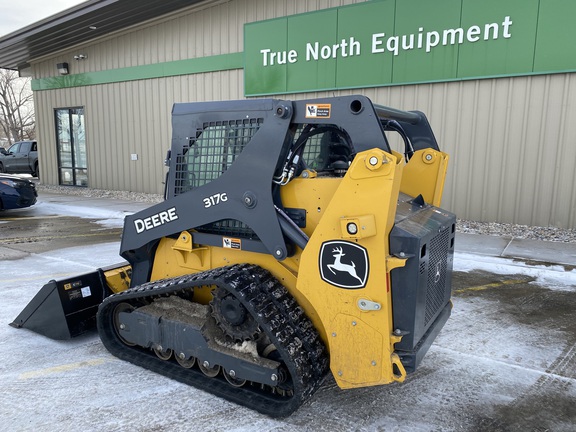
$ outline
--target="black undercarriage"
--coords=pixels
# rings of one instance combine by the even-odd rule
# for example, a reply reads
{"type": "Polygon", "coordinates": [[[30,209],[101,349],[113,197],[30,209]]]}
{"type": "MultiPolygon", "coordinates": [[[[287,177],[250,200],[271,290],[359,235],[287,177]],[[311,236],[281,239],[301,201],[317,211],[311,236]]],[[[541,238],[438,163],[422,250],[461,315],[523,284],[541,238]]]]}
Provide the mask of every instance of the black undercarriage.
{"type": "Polygon", "coordinates": [[[122,359],[273,417],[286,417],[308,399],[320,385],[328,370],[328,357],[324,346],[311,322],[284,287],[267,271],[255,265],[237,265],[204,272],[148,283],[107,298],[100,306],[98,314],[98,330],[103,343],[112,354],[122,359]],[[213,300],[208,306],[193,302],[194,288],[213,287],[213,300]]]}

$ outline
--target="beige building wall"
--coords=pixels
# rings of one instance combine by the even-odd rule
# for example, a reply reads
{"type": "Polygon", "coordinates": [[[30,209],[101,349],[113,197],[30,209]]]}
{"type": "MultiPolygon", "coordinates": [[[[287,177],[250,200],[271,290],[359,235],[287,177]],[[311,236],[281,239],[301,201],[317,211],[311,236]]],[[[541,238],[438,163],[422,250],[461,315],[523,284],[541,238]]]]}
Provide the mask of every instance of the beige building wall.
{"type": "MultiPolygon", "coordinates": [[[[281,98],[301,98],[357,93],[365,94],[377,103],[407,110],[418,109],[427,114],[442,149],[450,153],[451,161],[442,205],[464,219],[576,228],[576,121],[576,74],[548,75],[466,81],[277,96],[281,98]]],[[[163,161],[170,144],[170,113],[173,102],[238,99],[243,97],[243,69],[35,92],[38,137],[41,144],[41,162],[42,182],[57,185],[56,144],[53,109],[67,107],[85,107],[89,186],[95,188],[162,193],[165,173],[163,161]],[[130,154],[138,154],[138,161],[130,161],[130,154]]],[[[211,1],[101,40],[33,62],[34,78],[54,77],[56,62],[69,61],[73,74],[109,70],[243,51],[243,27],[245,23],[355,3],[351,1],[238,0],[234,1],[211,1]],[[85,61],[73,61],[73,56],[81,53],[88,57],[85,61]]]]}

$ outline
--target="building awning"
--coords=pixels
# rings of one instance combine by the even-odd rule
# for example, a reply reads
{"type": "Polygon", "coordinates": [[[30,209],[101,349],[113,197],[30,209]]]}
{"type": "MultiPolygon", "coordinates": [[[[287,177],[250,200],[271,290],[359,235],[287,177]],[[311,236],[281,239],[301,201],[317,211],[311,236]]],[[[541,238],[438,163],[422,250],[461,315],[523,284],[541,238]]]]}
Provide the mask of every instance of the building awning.
{"type": "Polygon", "coordinates": [[[0,38],[0,68],[19,70],[29,67],[30,60],[48,55],[66,48],[103,36],[192,5],[199,3],[204,0],[89,0],[85,2],[23,28],[0,38]]]}

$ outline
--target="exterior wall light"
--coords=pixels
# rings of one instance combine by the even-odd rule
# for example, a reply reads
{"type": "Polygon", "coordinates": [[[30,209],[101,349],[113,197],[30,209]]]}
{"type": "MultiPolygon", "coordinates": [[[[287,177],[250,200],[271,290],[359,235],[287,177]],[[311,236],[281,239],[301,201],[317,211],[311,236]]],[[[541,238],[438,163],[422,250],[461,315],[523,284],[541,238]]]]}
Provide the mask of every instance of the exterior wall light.
{"type": "Polygon", "coordinates": [[[64,62],[65,63],[59,63],[55,66],[57,66],[57,69],[60,75],[68,75],[69,73],[69,67],[68,63],[64,62]]]}

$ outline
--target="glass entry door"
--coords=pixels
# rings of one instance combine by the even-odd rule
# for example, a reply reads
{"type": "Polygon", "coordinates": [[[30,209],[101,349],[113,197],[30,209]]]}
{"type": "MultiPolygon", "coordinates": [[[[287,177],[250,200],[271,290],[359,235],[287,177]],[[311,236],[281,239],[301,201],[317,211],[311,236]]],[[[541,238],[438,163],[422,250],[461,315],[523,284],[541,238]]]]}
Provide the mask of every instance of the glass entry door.
{"type": "Polygon", "coordinates": [[[64,108],[55,110],[56,133],[58,154],[59,174],[59,185],[84,186],[88,186],[88,180],[84,115],[84,108],[64,108]]]}

